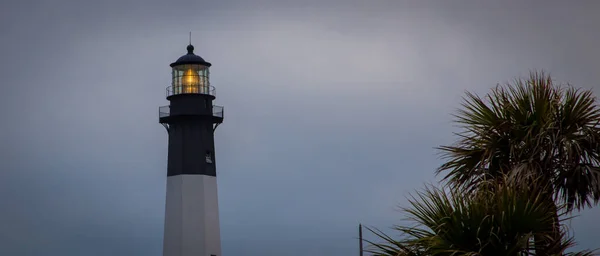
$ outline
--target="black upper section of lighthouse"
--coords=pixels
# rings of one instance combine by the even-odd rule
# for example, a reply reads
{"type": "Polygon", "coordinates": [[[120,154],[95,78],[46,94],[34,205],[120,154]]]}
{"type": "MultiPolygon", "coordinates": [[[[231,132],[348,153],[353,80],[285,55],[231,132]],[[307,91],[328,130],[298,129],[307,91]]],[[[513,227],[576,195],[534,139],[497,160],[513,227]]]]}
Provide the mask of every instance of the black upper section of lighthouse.
{"type": "Polygon", "coordinates": [[[172,69],[172,83],[167,88],[167,93],[166,97],[170,104],[159,108],[159,122],[166,127],[169,135],[167,176],[184,175],[201,175],[216,176],[214,141],[214,130],[223,120],[223,107],[212,105],[215,98],[215,88],[210,84],[209,73],[209,68],[211,64],[193,53],[194,49],[193,45],[187,45],[188,53],[169,65],[172,69]]]}

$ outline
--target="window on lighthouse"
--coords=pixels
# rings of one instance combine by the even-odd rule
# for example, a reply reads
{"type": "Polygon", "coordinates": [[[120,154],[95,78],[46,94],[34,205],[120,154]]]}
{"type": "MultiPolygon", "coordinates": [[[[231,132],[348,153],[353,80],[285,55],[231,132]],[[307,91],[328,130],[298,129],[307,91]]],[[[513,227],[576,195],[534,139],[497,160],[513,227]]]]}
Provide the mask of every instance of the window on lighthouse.
{"type": "Polygon", "coordinates": [[[206,163],[212,164],[213,163],[212,159],[212,155],[210,151],[206,151],[206,163]]]}

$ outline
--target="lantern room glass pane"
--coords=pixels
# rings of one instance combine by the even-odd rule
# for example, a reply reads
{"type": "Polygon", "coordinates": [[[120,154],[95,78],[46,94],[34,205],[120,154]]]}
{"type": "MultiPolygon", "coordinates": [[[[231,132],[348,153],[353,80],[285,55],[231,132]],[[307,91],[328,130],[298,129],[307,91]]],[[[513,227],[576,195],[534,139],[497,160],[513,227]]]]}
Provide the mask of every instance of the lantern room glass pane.
{"type": "Polygon", "coordinates": [[[202,65],[194,64],[187,64],[173,67],[172,76],[172,94],[210,94],[210,90],[209,77],[208,67],[202,65]]]}

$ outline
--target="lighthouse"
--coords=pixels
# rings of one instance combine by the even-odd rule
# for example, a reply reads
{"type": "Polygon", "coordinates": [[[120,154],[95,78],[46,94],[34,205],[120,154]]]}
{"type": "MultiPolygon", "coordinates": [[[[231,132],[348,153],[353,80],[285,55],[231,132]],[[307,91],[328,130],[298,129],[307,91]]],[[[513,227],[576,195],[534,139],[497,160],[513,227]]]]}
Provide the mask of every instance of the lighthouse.
{"type": "Polygon", "coordinates": [[[169,65],[172,69],[172,84],[166,88],[166,99],[171,103],[167,106],[159,107],[159,121],[166,129],[168,133],[168,150],[166,202],[164,230],[163,256],[221,256],[220,228],[219,221],[214,138],[214,131],[223,120],[223,107],[214,105],[215,95],[215,88],[211,86],[209,73],[210,63],[194,53],[194,48],[191,44],[187,46],[187,53],[169,65]]]}

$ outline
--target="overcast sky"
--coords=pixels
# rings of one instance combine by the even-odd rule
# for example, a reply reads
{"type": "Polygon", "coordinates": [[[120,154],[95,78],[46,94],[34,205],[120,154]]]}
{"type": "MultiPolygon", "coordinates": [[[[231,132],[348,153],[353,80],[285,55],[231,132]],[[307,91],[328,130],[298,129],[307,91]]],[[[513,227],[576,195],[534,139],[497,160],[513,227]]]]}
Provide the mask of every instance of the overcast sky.
{"type": "MultiPolygon", "coordinates": [[[[166,105],[165,88],[170,85],[170,63],[185,53],[189,30],[197,53],[213,64],[211,82],[217,89],[216,104],[225,106],[225,122],[216,130],[216,149],[223,255],[255,256],[356,255],[358,222],[385,230],[405,218],[396,208],[406,205],[406,194],[438,180],[433,171],[442,163],[434,147],[453,143],[451,116],[465,90],[481,93],[535,69],[548,71],[558,80],[586,88],[599,89],[600,1],[331,1],[157,1],[111,0],[90,2],[70,0],[20,1],[0,3],[0,103],[1,115],[0,146],[0,255],[44,255],[77,256],[133,255],[162,256],[162,246],[166,183],[167,132],[158,122],[158,106],[166,105]]],[[[600,209],[584,210],[571,224],[581,248],[597,247],[600,209]]]]}

